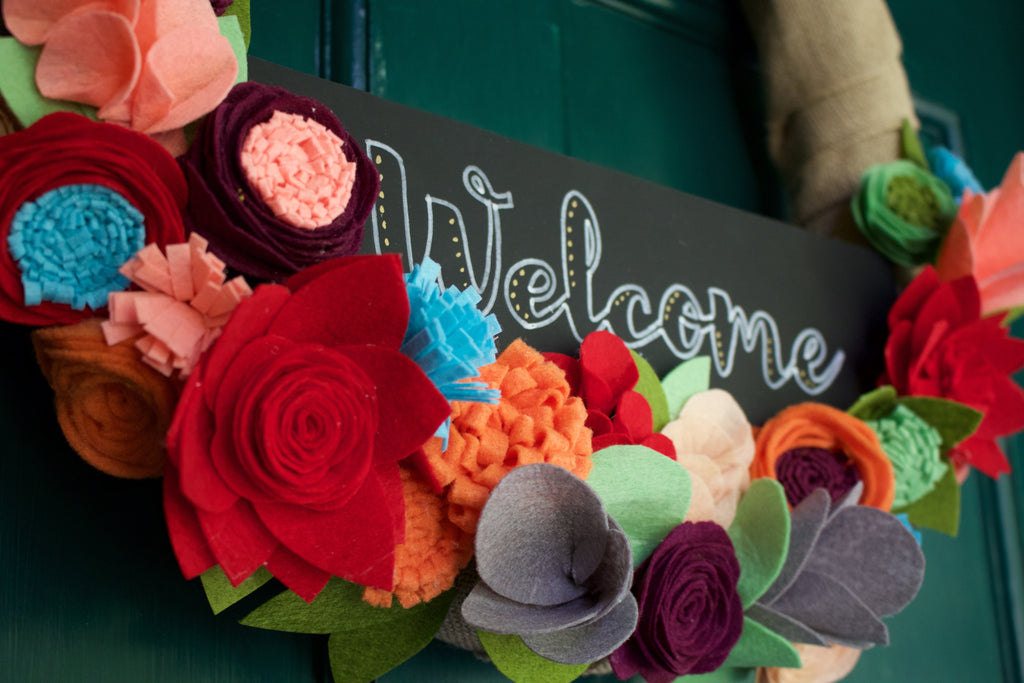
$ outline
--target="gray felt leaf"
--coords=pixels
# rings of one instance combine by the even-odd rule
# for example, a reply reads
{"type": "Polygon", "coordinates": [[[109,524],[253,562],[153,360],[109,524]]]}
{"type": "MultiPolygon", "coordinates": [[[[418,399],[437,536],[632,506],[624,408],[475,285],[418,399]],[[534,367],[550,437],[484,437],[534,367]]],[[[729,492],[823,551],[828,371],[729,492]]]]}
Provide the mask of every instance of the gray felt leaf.
{"type": "Polygon", "coordinates": [[[790,547],[782,569],[774,582],[758,601],[761,605],[769,605],[790,586],[802,570],[827,520],[832,497],[825,489],[819,488],[812,492],[791,511],[790,547]]]}
{"type": "Polygon", "coordinates": [[[745,612],[745,616],[757,622],[788,640],[797,643],[805,643],[823,646],[827,646],[828,642],[814,631],[793,619],[759,603],[755,603],[745,612]]]}
{"type": "Polygon", "coordinates": [[[522,636],[524,644],[537,654],[557,663],[574,665],[594,662],[617,649],[632,635],[638,621],[638,606],[632,593],[626,593],[621,601],[608,612],[599,618],[582,625],[550,633],[522,636]]]}
{"type": "Polygon", "coordinates": [[[523,635],[549,632],[573,626],[598,617],[607,607],[585,596],[565,603],[542,607],[516,602],[497,593],[481,580],[473,589],[462,604],[462,617],[473,627],[494,633],[523,635]]]}
{"type": "Polygon", "coordinates": [[[925,558],[920,546],[900,521],[891,514],[869,507],[856,506],[841,509],[829,521],[819,538],[807,567],[835,579],[847,587],[877,615],[886,616],[897,613],[914,599],[923,581],[925,558]]]}
{"type": "Polygon", "coordinates": [[[475,544],[478,574],[492,590],[516,602],[537,605],[549,605],[569,602],[584,595],[588,589],[575,576],[589,577],[596,569],[604,556],[608,533],[608,517],[600,500],[584,482],[565,469],[551,465],[540,464],[516,468],[503,478],[491,493],[479,520],[475,544]]]}
{"type": "Polygon", "coordinates": [[[850,639],[888,645],[888,632],[886,626],[854,593],[841,583],[829,577],[810,570],[804,570],[788,590],[774,602],[773,608],[812,629],[828,641],[835,642],[841,639],[850,639]]]}

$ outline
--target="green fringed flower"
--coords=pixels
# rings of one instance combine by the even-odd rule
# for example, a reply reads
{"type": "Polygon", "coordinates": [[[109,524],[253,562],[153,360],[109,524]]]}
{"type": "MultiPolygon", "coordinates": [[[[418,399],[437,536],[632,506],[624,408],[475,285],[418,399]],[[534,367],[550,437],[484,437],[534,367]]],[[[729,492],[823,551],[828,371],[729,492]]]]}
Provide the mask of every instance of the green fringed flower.
{"type": "Polygon", "coordinates": [[[956,215],[957,207],[948,186],[934,175],[909,161],[901,160],[870,167],[862,177],[859,191],[851,202],[854,220],[871,245],[892,262],[905,266],[919,265],[933,260],[941,241],[956,215]]]}
{"type": "Polygon", "coordinates": [[[906,406],[897,405],[888,415],[877,420],[866,421],[879,437],[883,450],[892,462],[895,476],[895,496],[893,508],[898,509],[917,501],[930,492],[946,473],[948,465],[941,457],[942,440],[939,432],[906,406]]]}

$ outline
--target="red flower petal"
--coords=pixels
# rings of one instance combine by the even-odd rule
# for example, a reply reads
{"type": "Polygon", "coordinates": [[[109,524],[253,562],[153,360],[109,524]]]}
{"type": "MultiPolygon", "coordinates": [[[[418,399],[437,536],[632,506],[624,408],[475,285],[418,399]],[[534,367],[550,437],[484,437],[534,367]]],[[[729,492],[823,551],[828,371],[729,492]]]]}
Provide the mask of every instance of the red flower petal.
{"type": "Polygon", "coordinates": [[[609,414],[613,410],[619,396],[624,392],[633,388],[639,379],[639,374],[630,352],[621,339],[606,331],[597,331],[590,334],[583,340],[580,350],[580,362],[582,369],[581,393],[587,406],[609,414]]]}
{"type": "Polygon", "coordinates": [[[565,354],[550,352],[545,352],[541,354],[545,360],[554,363],[557,367],[563,371],[569,384],[570,394],[574,396],[580,396],[581,386],[581,376],[582,370],[578,360],[565,354]]]}
{"type": "Polygon", "coordinates": [[[168,463],[165,470],[163,503],[170,539],[179,564],[186,579],[195,578],[216,564],[216,560],[210,550],[200,525],[194,508],[181,494],[179,488],[179,474],[172,464],[168,463]]]}
{"type": "Polygon", "coordinates": [[[236,586],[250,576],[254,571],[265,563],[279,543],[255,514],[253,507],[248,501],[240,500],[225,512],[213,513],[196,510],[201,528],[209,546],[218,563],[232,584],[236,586]]]}
{"type": "Polygon", "coordinates": [[[930,265],[924,268],[919,275],[915,277],[895,302],[888,315],[888,325],[890,329],[894,329],[899,321],[906,320],[912,320],[925,301],[939,285],[938,275],[930,265]]]}
{"type": "Polygon", "coordinates": [[[616,431],[626,432],[635,443],[652,433],[653,422],[652,412],[648,402],[642,395],[637,392],[630,390],[622,394],[616,407],[613,421],[616,431]]]}
{"type": "Polygon", "coordinates": [[[674,460],[676,459],[676,450],[673,441],[663,434],[657,433],[653,433],[642,439],[639,444],[652,449],[674,460]]]}
{"type": "Polygon", "coordinates": [[[400,347],[408,325],[409,307],[399,255],[385,255],[372,258],[350,259],[336,259],[318,271],[319,276],[295,290],[268,330],[269,334],[277,334],[293,340],[319,343],[329,347],[356,344],[373,344],[395,349],[400,347]]]}
{"type": "Polygon", "coordinates": [[[1011,471],[1009,463],[1005,455],[999,447],[995,440],[972,436],[952,451],[951,455],[954,461],[965,462],[988,476],[995,478],[1000,475],[1011,471]]]}
{"type": "Polygon", "coordinates": [[[390,513],[392,519],[395,541],[397,545],[405,542],[405,505],[404,490],[402,482],[401,471],[397,463],[385,463],[376,465],[375,470],[382,486],[382,490],[386,499],[385,509],[390,513]]]}
{"type": "Polygon", "coordinates": [[[378,402],[378,437],[374,442],[374,462],[378,464],[398,461],[410,455],[425,443],[450,414],[449,403],[414,361],[396,350],[367,346],[346,346],[336,349],[358,364],[375,383],[378,395],[386,398],[378,402]]]}
{"type": "Polygon", "coordinates": [[[335,576],[364,585],[391,591],[393,586],[394,553],[395,543],[392,518],[383,507],[388,499],[375,472],[371,472],[357,494],[344,506],[337,510],[320,512],[292,505],[259,503],[254,505],[257,513],[269,529],[283,544],[312,565],[335,576]]]}
{"type": "Polygon", "coordinates": [[[327,584],[330,578],[330,574],[312,566],[283,545],[278,546],[265,565],[274,577],[307,602],[311,602],[327,584]]]}

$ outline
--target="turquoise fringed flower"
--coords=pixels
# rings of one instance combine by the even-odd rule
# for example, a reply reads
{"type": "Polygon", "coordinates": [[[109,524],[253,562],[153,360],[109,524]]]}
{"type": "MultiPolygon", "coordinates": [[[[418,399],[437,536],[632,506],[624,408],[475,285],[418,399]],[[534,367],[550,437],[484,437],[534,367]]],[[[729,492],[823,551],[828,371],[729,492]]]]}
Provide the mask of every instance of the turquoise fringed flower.
{"type": "Polygon", "coordinates": [[[984,193],[984,188],[964,160],[945,147],[933,147],[928,150],[927,158],[934,174],[949,186],[953,194],[955,201],[959,204],[965,188],[976,194],[984,193]]]}
{"type": "MultiPolygon", "coordinates": [[[[480,367],[496,362],[496,348],[494,337],[501,329],[494,314],[485,317],[477,307],[481,296],[473,289],[460,291],[453,286],[443,291],[436,281],[441,269],[439,264],[428,258],[420,265],[416,265],[405,277],[410,306],[409,325],[400,351],[415,361],[449,401],[461,401],[497,403],[500,398],[500,391],[489,388],[485,383],[465,381],[479,376],[480,367]]],[[[435,434],[447,440],[449,425],[447,420],[435,434]]]]}
{"type": "Polygon", "coordinates": [[[20,269],[26,306],[35,306],[44,301],[67,304],[76,310],[106,307],[108,293],[125,289],[130,283],[117,269],[145,244],[144,217],[131,203],[115,191],[99,185],[64,185],[20,206],[13,219],[8,237],[8,250],[20,269]]]}

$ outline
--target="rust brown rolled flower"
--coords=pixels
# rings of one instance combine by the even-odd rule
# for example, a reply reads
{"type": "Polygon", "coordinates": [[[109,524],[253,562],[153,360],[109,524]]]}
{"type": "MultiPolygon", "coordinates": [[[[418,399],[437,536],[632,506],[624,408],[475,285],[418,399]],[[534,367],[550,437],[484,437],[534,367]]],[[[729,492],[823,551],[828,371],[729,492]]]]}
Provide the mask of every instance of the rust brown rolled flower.
{"type": "Polygon", "coordinates": [[[178,390],[177,384],[143,363],[131,340],[109,347],[102,333],[99,319],[90,319],[74,325],[43,328],[34,331],[32,337],[38,364],[55,393],[55,403],[59,424],[69,444],[89,464],[108,474],[124,478],[147,478],[162,476],[166,459],[165,437],[177,402],[178,390]]]}

